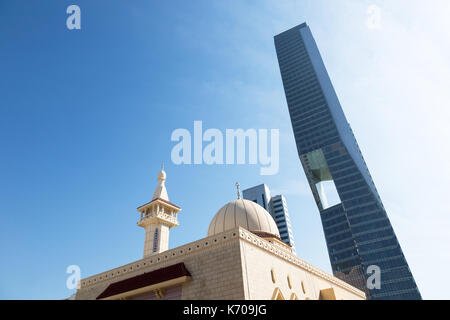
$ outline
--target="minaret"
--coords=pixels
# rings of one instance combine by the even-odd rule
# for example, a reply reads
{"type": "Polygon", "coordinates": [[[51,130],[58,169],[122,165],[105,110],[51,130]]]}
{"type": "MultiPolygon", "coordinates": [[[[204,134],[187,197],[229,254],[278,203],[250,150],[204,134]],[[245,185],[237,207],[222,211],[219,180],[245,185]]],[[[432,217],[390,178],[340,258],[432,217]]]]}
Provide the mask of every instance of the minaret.
{"type": "Polygon", "coordinates": [[[137,208],[140,213],[140,219],[137,225],[145,229],[145,240],[143,258],[168,250],[169,244],[169,230],[173,227],[178,226],[177,215],[181,208],[170,202],[168,196],[167,191],[165,186],[166,174],[164,170],[164,165],[158,175],[158,185],[150,202],[137,208]]]}

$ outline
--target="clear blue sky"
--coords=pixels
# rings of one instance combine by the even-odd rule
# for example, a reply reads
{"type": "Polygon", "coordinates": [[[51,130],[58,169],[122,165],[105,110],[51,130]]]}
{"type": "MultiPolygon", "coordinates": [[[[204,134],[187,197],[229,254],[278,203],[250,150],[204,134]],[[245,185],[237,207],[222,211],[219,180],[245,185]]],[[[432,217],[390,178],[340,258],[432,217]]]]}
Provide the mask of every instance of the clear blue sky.
{"type": "Polygon", "coordinates": [[[66,266],[77,264],[85,277],[141,259],[145,232],[136,226],[138,215],[136,207],[151,200],[160,164],[164,161],[167,174],[167,187],[171,201],[182,207],[179,226],[171,231],[171,248],[205,237],[210,220],[222,205],[235,198],[235,182],[239,181],[243,189],[264,182],[276,193],[285,193],[291,217],[298,256],[326,271],[331,271],[319,215],[297,156],[273,43],[273,36],[304,21],[310,25],[348,119],[351,124],[416,280],[424,298],[450,298],[446,289],[450,284],[445,275],[450,265],[449,248],[448,182],[450,178],[448,110],[450,74],[449,4],[447,0],[433,1],[433,8],[426,1],[316,1],[230,1],[90,1],[80,0],[26,1],[0,0],[0,248],[2,252],[0,267],[0,299],[60,299],[74,293],[66,288],[66,266]],[[263,128],[280,130],[280,172],[273,176],[261,176],[256,165],[193,166],[172,164],[170,134],[177,128],[193,129],[193,120],[202,120],[204,128],[263,128]],[[66,27],[66,9],[71,3],[81,6],[82,30],[69,31],[66,27]],[[375,26],[368,21],[367,9],[374,4],[380,13],[380,19],[375,26]]]}

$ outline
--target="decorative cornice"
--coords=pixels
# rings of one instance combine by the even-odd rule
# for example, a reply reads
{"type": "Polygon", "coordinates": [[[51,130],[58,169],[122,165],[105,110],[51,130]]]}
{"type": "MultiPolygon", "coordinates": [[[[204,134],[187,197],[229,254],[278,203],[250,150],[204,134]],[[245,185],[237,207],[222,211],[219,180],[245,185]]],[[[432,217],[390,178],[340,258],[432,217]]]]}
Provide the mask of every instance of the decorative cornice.
{"type": "Polygon", "coordinates": [[[181,211],[181,208],[178,206],[167,200],[161,198],[157,198],[137,208],[138,211],[141,211],[150,205],[154,203],[159,202],[174,208],[175,209],[179,211],[181,211]]]}

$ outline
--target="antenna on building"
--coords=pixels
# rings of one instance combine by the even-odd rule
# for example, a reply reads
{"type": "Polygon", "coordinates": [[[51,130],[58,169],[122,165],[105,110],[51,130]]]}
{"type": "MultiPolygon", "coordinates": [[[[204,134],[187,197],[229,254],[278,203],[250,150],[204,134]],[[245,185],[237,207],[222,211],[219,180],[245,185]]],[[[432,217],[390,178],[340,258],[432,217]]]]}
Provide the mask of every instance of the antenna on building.
{"type": "Polygon", "coordinates": [[[235,184],[237,189],[237,199],[240,199],[241,197],[240,190],[240,186],[239,182],[235,182],[237,183],[235,184]]]}

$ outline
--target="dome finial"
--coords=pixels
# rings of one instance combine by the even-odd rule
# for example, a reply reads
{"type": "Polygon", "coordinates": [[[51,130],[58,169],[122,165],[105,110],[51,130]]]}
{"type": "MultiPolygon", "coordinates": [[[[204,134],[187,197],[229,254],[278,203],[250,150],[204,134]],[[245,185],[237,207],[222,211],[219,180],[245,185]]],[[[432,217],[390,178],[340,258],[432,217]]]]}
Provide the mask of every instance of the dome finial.
{"type": "Polygon", "coordinates": [[[236,184],[237,194],[237,199],[240,199],[241,197],[240,190],[240,186],[239,182],[236,182],[235,186],[236,184]]]}

